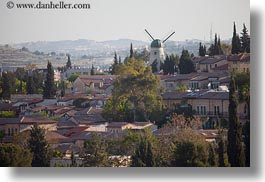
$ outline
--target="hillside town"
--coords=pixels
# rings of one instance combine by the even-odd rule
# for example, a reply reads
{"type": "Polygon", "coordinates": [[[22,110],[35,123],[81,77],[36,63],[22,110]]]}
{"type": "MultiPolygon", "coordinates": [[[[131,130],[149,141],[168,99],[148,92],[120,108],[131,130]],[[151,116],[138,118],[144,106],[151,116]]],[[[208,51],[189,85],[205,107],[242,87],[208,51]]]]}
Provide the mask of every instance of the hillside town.
{"type": "MultiPolygon", "coordinates": [[[[239,46],[232,42],[229,54],[225,54],[220,43],[220,37],[215,36],[215,41],[208,49],[200,43],[198,47],[198,55],[189,54],[188,50],[183,49],[182,55],[168,55],[162,51],[163,47],[162,41],[155,39],[151,42],[150,50],[135,51],[132,44],[128,51],[128,55],[123,61],[115,51],[113,63],[107,72],[93,66],[86,69],[82,69],[72,66],[70,54],[65,57],[65,64],[57,68],[53,67],[53,62],[48,61],[47,69],[40,69],[32,64],[10,71],[1,71],[0,93],[2,98],[0,105],[0,146],[4,148],[4,144],[10,144],[18,151],[25,153],[25,161],[10,164],[1,157],[0,165],[67,167],[95,166],[104,167],[124,167],[135,166],[139,167],[166,166],[217,166],[222,167],[249,166],[249,132],[246,128],[250,122],[250,100],[249,91],[250,55],[249,44],[250,40],[245,25],[239,46]],[[242,145],[240,150],[233,154],[240,157],[231,156],[230,145],[242,145]],[[240,144],[236,144],[236,140],[230,132],[235,122],[233,131],[240,140],[240,144]],[[239,152],[244,152],[244,159],[237,159],[241,157],[239,152]],[[187,150],[186,156],[181,150],[187,150]],[[195,159],[190,164],[189,158],[195,159]],[[188,147],[195,147],[194,151],[188,147]]],[[[2,149],[1,155],[8,155],[8,150],[2,149]]],[[[19,158],[18,153],[9,155],[9,157],[19,158]]],[[[239,38],[234,25],[235,36],[233,40],[239,38]]]]}

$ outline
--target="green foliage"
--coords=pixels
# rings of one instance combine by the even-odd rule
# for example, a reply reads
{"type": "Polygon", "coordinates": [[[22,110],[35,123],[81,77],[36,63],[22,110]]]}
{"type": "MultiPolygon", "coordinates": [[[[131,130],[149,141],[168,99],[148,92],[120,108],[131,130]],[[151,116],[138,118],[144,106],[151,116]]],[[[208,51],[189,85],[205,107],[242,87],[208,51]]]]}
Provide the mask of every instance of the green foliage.
{"type": "Polygon", "coordinates": [[[70,167],[77,167],[76,156],[75,158],[73,151],[71,154],[71,163],[70,167]]]}
{"type": "Polygon", "coordinates": [[[0,111],[0,118],[15,118],[16,117],[16,113],[13,111],[0,111]]]}
{"type": "Polygon", "coordinates": [[[218,144],[218,166],[221,167],[229,167],[230,165],[228,161],[228,157],[225,148],[226,150],[226,146],[223,138],[221,137],[220,136],[220,140],[218,144]]]}
{"type": "Polygon", "coordinates": [[[177,65],[179,61],[179,57],[172,54],[172,55],[169,56],[167,55],[163,65],[162,66],[163,71],[164,75],[170,74],[174,74],[177,70],[176,69],[176,65],[177,65]]]}
{"type": "Polygon", "coordinates": [[[66,69],[71,69],[72,67],[70,56],[71,55],[67,55],[68,60],[67,61],[66,65],[66,69]]]}
{"type": "Polygon", "coordinates": [[[244,52],[250,53],[250,37],[248,33],[248,31],[245,25],[246,24],[243,24],[243,28],[240,39],[241,41],[241,51],[244,52]]]}
{"type": "Polygon", "coordinates": [[[92,63],[92,69],[91,67],[90,75],[95,75],[96,73],[95,74],[95,69],[92,63]]]}
{"type": "Polygon", "coordinates": [[[6,144],[0,143],[0,166],[3,167],[30,167],[31,165],[32,159],[32,155],[29,150],[25,149],[22,147],[18,145],[12,144],[6,144]]]}
{"type": "Polygon", "coordinates": [[[29,143],[28,145],[30,150],[33,154],[32,167],[48,167],[50,162],[51,155],[49,150],[49,146],[45,138],[45,132],[43,129],[36,125],[34,125],[31,130],[30,132],[30,136],[29,143]]]}
{"type": "Polygon", "coordinates": [[[87,167],[105,167],[110,166],[110,162],[108,157],[106,141],[104,137],[103,138],[100,134],[94,133],[93,133],[90,139],[85,142],[85,146],[87,153],[84,160],[84,166],[87,167]]]}
{"type": "Polygon", "coordinates": [[[67,80],[72,83],[82,74],[76,73],[76,74],[72,74],[67,80]]]}
{"type": "Polygon", "coordinates": [[[239,36],[236,31],[236,25],[234,21],[234,27],[232,41],[232,48],[231,53],[233,54],[237,54],[241,52],[241,44],[239,36]]]}
{"type": "Polygon", "coordinates": [[[180,85],[182,86],[176,87],[175,91],[180,92],[184,92],[189,89],[184,85],[180,85]]]}
{"type": "Polygon", "coordinates": [[[44,85],[44,90],[43,97],[47,99],[54,98],[56,94],[56,90],[54,80],[54,72],[51,62],[48,61],[47,67],[47,71],[46,78],[44,85]]]}
{"type": "Polygon", "coordinates": [[[242,128],[239,122],[238,116],[237,113],[237,107],[238,105],[237,96],[235,92],[235,80],[233,76],[232,77],[230,82],[229,91],[229,121],[228,140],[228,147],[227,151],[229,159],[229,163],[230,163],[232,167],[243,167],[245,164],[245,159],[244,152],[242,144],[242,128]]]}
{"type": "Polygon", "coordinates": [[[134,167],[154,167],[155,165],[155,161],[153,145],[154,141],[153,136],[151,133],[147,133],[147,130],[142,136],[141,134],[140,140],[137,146],[136,147],[135,153],[132,156],[132,162],[131,166],[134,167]]]}
{"type": "Polygon", "coordinates": [[[64,154],[63,156],[63,153],[57,150],[53,150],[52,155],[53,157],[58,158],[63,158],[64,154]]]}
{"type": "Polygon", "coordinates": [[[84,105],[83,103],[89,100],[85,98],[78,98],[73,101],[73,105],[78,108],[84,108],[89,107],[89,103],[88,103],[84,105]]]}
{"type": "Polygon", "coordinates": [[[115,53],[114,58],[114,63],[111,65],[110,69],[110,73],[113,75],[119,75],[119,70],[122,64],[121,61],[118,60],[118,57],[116,51],[115,53]]]}
{"type": "Polygon", "coordinates": [[[152,119],[153,114],[161,109],[161,97],[158,93],[157,89],[160,81],[158,77],[154,75],[149,67],[145,67],[143,61],[132,58],[127,61],[127,63],[121,66],[119,71],[120,75],[114,82],[114,87],[112,91],[112,98],[104,107],[103,116],[107,119],[111,121],[124,121],[128,122],[137,121],[144,121],[152,119]]]}
{"type": "Polygon", "coordinates": [[[199,56],[205,56],[206,54],[206,46],[204,45],[202,45],[201,41],[199,44],[199,56]]]}
{"type": "Polygon", "coordinates": [[[131,59],[134,55],[134,53],[132,43],[130,45],[130,57],[131,59]]]}
{"type": "Polygon", "coordinates": [[[208,50],[210,56],[219,55],[223,54],[222,45],[221,47],[220,35],[217,39],[217,34],[215,34],[215,37],[214,44],[212,44],[208,50]]]}
{"type": "Polygon", "coordinates": [[[15,85],[16,83],[16,79],[14,74],[10,72],[6,72],[8,73],[3,73],[2,75],[1,82],[1,86],[2,90],[1,97],[4,99],[9,99],[11,94],[13,93],[11,92],[14,92],[15,85]]]}
{"type": "Polygon", "coordinates": [[[5,131],[4,130],[0,130],[0,141],[2,144],[2,141],[5,136],[5,131]]]}
{"type": "Polygon", "coordinates": [[[210,143],[209,146],[209,150],[208,148],[209,155],[208,162],[211,167],[217,167],[218,165],[218,157],[216,153],[216,144],[214,143],[210,143]]]}
{"type": "Polygon", "coordinates": [[[175,145],[176,147],[174,153],[174,160],[172,161],[172,165],[178,167],[204,167],[208,166],[208,157],[207,148],[205,144],[199,144],[189,141],[185,141],[181,142],[177,142],[175,145]]]}
{"type": "Polygon", "coordinates": [[[194,67],[193,63],[191,59],[191,57],[188,51],[189,50],[184,50],[183,48],[182,54],[180,58],[179,68],[180,74],[186,74],[190,73],[194,71],[194,67]]]}
{"type": "Polygon", "coordinates": [[[246,165],[244,166],[249,167],[250,167],[250,121],[247,121],[244,126],[243,129],[244,140],[245,148],[245,159],[246,165]]]}
{"type": "Polygon", "coordinates": [[[36,90],[34,83],[33,78],[32,76],[28,76],[28,79],[26,85],[26,90],[27,94],[33,94],[37,91],[36,90]]]}

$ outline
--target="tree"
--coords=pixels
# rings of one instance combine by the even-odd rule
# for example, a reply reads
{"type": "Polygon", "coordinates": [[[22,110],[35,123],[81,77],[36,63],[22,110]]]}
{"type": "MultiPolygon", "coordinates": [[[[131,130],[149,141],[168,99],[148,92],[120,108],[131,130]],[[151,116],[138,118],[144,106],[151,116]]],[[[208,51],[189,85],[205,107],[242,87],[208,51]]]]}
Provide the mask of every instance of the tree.
{"type": "Polygon", "coordinates": [[[75,73],[77,74],[72,74],[67,80],[72,83],[82,74],[75,73]]]}
{"type": "Polygon", "coordinates": [[[250,53],[250,37],[248,33],[248,31],[245,25],[245,22],[243,25],[243,28],[240,39],[241,41],[241,51],[244,52],[250,53]]]}
{"type": "Polygon", "coordinates": [[[32,155],[28,149],[24,149],[24,148],[18,145],[12,144],[8,144],[0,143],[0,166],[3,167],[31,167],[32,157],[32,155]]]}
{"type": "Polygon", "coordinates": [[[115,52],[114,57],[114,61],[110,68],[110,73],[113,75],[117,75],[118,73],[118,69],[120,65],[119,64],[118,57],[116,51],[115,52]]]}
{"type": "Polygon", "coordinates": [[[237,113],[237,105],[238,107],[237,96],[235,90],[235,81],[234,76],[232,76],[229,87],[229,121],[228,140],[228,148],[227,150],[229,159],[229,163],[230,163],[232,167],[243,167],[245,164],[245,159],[244,152],[242,144],[242,128],[239,122],[238,116],[237,113]]]}
{"type": "Polygon", "coordinates": [[[204,47],[200,41],[199,46],[199,56],[205,56],[206,54],[206,48],[204,44],[204,47]]]}
{"type": "Polygon", "coordinates": [[[222,51],[220,36],[218,36],[218,38],[216,33],[215,36],[214,44],[211,44],[211,45],[208,50],[210,56],[219,55],[223,54],[223,49],[222,51]]]}
{"type": "Polygon", "coordinates": [[[70,59],[70,55],[67,55],[68,60],[67,61],[66,65],[66,69],[71,69],[72,67],[71,60],[70,59]]]}
{"type": "Polygon", "coordinates": [[[72,150],[71,157],[71,165],[69,166],[73,167],[77,167],[77,164],[76,159],[72,150]]]}
{"type": "Polygon", "coordinates": [[[244,140],[245,148],[245,162],[246,166],[245,164],[246,167],[250,167],[250,123],[251,122],[247,121],[244,126],[243,129],[244,140]]]}
{"type": "Polygon", "coordinates": [[[224,140],[221,136],[220,139],[220,140],[218,144],[218,166],[221,167],[228,167],[230,166],[228,160],[227,154],[225,150],[226,147],[225,146],[224,140]]]}
{"type": "Polygon", "coordinates": [[[2,141],[5,136],[5,131],[4,130],[0,130],[0,143],[2,143],[2,141]]]}
{"type": "Polygon", "coordinates": [[[157,90],[160,81],[158,77],[152,73],[150,67],[145,67],[143,61],[134,58],[130,58],[127,62],[120,67],[119,72],[120,73],[114,83],[114,87],[112,91],[112,99],[104,106],[103,111],[103,116],[110,121],[124,121],[128,122],[139,121],[146,121],[150,120],[152,121],[156,118],[153,118],[155,112],[158,112],[161,108],[162,105],[161,102],[162,99],[157,90]]]}
{"type": "Polygon", "coordinates": [[[33,79],[33,76],[29,75],[28,78],[26,85],[26,88],[27,94],[33,94],[37,91],[34,90],[36,90],[33,79]]]}
{"type": "Polygon", "coordinates": [[[182,54],[180,58],[180,61],[179,66],[180,74],[186,74],[190,73],[194,71],[194,67],[193,63],[191,59],[191,57],[188,51],[189,50],[184,50],[183,48],[182,54]]]}
{"type": "Polygon", "coordinates": [[[32,166],[33,167],[48,167],[50,162],[50,157],[51,157],[49,149],[49,146],[45,138],[45,133],[44,129],[40,128],[38,125],[34,125],[31,130],[30,133],[30,137],[28,146],[33,155],[32,166]]]}
{"type": "Polygon", "coordinates": [[[240,53],[241,45],[239,36],[236,31],[236,25],[234,21],[233,37],[232,38],[232,49],[231,53],[233,54],[237,54],[240,53]]]}
{"type": "Polygon", "coordinates": [[[51,62],[48,61],[47,67],[47,71],[46,78],[44,85],[44,92],[43,97],[47,99],[54,98],[56,94],[56,90],[54,80],[54,72],[51,62]]]}
{"type": "Polygon", "coordinates": [[[194,142],[188,141],[184,141],[182,142],[176,142],[175,147],[176,145],[174,152],[174,160],[172,161],[172,165],[178,167],[204,167],[208,166],[208,156],[206,146],[205,144],[199,144],[194,142]]]}
{"type": "Polygon", "coordinates": [[[92,69],[91,67],[90,75],[95,75],[95,69],[92,63],[92,69]]]}
{"type": "Polygon", "coordinates": [[[1,97],[5,99],[9,99],[11,94],[12,94],[13,87],[14,89],[15,87],[16,79],[14,74],[10,72],[7,72],[2,74],[2,79],[1,86],[2,90],[1,97]]]}
{"type": "Polygon", "coordinates": [[[140,137],[140,141],[136,148],[135,152],[132,156],[132,162],[131,166],[134,167],[154,167],[155,165],[154,153],[153,148],[153,142],[151,136],[153,135],[146,133],[140,137]]]}
{"type": "Polygon", "coordinates": [[[130,54],[129,58],[132,58],[134,55],[133,46],[131,42],[130,47],[130,54]]]}
{"type": "Polygon", "coordinates": [[[61,97],[64,97],[65,96],[66,84],[64,80],[61,80],[60,86],[61,90],[61,97]]]}
{"type": "Polygon", "coordinates": [[[90,139],[85,142],[85,146],[87,153],[84,160],[84,166],[87,167],[105,167],[110,166],[109,160],[108,157],[106,142],[105,137],[104,139],[102,135],[95,133],[93,133],[90,139]]]}
{"type": "Polygon", "coordinates": [[[215,148],[216,148],[214,143],[210,143],[209,146],[209,151],[208,149],[209,155],[208,162],[211,167],[217,167],[218,165],[218,160],[217,160],[218,158],[216,154],[215,148]]]}

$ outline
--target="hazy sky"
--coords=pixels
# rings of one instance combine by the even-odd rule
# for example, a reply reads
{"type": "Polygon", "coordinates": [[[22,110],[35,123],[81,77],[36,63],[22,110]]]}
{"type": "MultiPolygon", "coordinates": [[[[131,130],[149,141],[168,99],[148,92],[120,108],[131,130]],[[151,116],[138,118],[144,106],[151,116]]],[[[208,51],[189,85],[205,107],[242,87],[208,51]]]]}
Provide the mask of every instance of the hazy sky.
{"type": "MultiPolygon", "coordinates": [[[[219,33],[222,39],[226,39],[231,38],[233,29],[233,21],[236,21],[238,32],[242,30],[242,24],[246,23],[247,28],[250,29],[250,9],[249,0],[129,0],[66,0],[63,2],[74,3],[78,2],[83,3],[89,3],[92,9],[84,10],[47,10],[25,9],[8,9],[5,4],[10,0],[1,0],[0,5],[0,44],[39,41],[48,40],[46,41],[64,40],[87,39],[100,41],[126,38],[146,41],[150,40],[144,31],[146,27],[155,38],[163,38],[172,31],[176,31],[175,35],[171,37],[171,40],[182,40],[195,38],[209,40],[211,23],[213,26],[213,33],[219,33]]],[[[12,0],[16,3],[38,3],[40,0],[12,0]]],[[[52,0],[41,0],[44,3],[52,0]]],[[[61,0],[53,0],[53,2],[58,2],[61,0]]]]}

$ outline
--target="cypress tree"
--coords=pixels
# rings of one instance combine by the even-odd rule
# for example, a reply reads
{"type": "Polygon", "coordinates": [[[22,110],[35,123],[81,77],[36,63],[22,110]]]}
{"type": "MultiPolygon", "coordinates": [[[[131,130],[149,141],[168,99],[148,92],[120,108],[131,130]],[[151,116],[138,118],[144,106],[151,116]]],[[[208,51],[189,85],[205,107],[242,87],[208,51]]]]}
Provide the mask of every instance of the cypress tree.
{"type": "Polygon", "coordinates": [[[92,63],[92,69],[91,67],[90,75],[95,75],[95,70],[93,69],[95,69],[92,63]]]}
{"type": "Polygon", "coordinates": [[[35,88],[33,78],[34,77],[30,75],[29,77],[28,75],[28,79],[26,84],[26,88],[27,94],[34,94],[35,92],[35,88]]]}
{"type": "Polygon", "coordinates": [[[130,45],[130,57],[131,59],[134,55],[132,43],[130,45]]]}
{"type": "Polygon", "coordinates": [[[250,37],[248,33],[248,31],[245,25],[246,24],[243,24],[243,28],[240,39],[241,41],[241,48],[242,52],[245,52],[250,53],[250,37]]]}
{"type": "Polygon", "coordinates": [[[244,152],[242,144],[242,128],[239,122],[239,120],[237,114],[237,105],[238,107],[237,95],[235,91],[235,80],[233,75],[230,82],[229,91],[229,121],[228,140],[228,148],[227,148],[229,163],[230,163],[232,167],[243,167],[245,164],[245,159],[244,152]]]}
{"type": "Polygon", "coordinates": [[[194,71],[194,67],[193,63],[191,59],[191,57],[188,51],[189,50],[184,50],[183,48],[182,54],[180,58],[180,61],[179,66],[180,74],[186,74],[190,73],[194,71]]]}
{"type": "Polygon", "coordinates": [[[44,93],[43,97],[47,99],[52,98],[54,98],[56,94],[56,90],[54,80],[54,72],[51,62],[48,61],[47,67],[47,71],[46,78],[44,85],[44,93]]]}
{"type": "Polygon", "coordinates": [[[234,21],[233,35],[232,40],[232,51],[231,49],[232,53],[231,51],[232,54],[236,54],[240,53],[241,43],[240,45],[240,40],[239,36],[236,31],[236,25],[234,21]]]}
{"type": "Polygon", "coordinates": [[[217,160],[217,156],[215,151],[215,147],[213,143],[210,143],[209,146],[209,155],[208,162],[211,167],[216,167],[218,163],[217,160]]]}
{"type": "Polygon", "coordinates": [[[66,64],[66,69],[71,69],[72,67],[70,57],[70,55],[68,55],[67,54],[68,60],[66,64]]]}
{"type": "Polygon", "coordinates": [[[199,56],[205,56],[206,53],[205,50],[206,49],[204,45],[203,47],[201,41],[199,44],[199,56]]]}
{"type": "Polygon", "coordinates": [[[230,166],[228,161],[227,154],[225,150],[225,143],[223,138],[221,137],[220,136],[220,140],[218,144],[218,166],[221,167],[228,167],[230,166]]]}

